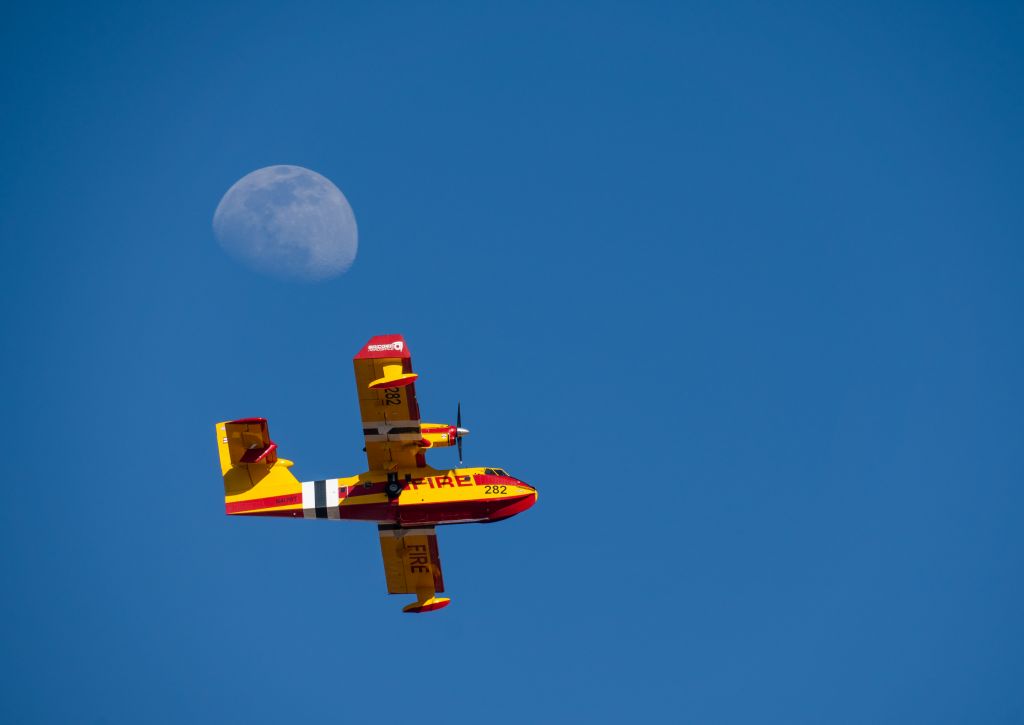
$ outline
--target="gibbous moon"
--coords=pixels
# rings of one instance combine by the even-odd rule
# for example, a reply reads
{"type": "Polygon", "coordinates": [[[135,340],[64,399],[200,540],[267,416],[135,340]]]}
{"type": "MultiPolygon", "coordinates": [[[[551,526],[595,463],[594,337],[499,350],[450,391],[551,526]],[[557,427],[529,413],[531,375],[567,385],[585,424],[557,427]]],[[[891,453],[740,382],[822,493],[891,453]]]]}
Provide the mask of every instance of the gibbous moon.
{"type": "Polygon", "coordinates": [[[314,281],[327,279],[344,273],[354,261],[358,246],[356,221],[348,201],[339,189],[324,176],[303,167],[288,165],[275,165],[253,171],[236,182],[223,196],[213,216],[213,230],[220,244],[229,254],[257,271],[285,279],[314,281]]]}

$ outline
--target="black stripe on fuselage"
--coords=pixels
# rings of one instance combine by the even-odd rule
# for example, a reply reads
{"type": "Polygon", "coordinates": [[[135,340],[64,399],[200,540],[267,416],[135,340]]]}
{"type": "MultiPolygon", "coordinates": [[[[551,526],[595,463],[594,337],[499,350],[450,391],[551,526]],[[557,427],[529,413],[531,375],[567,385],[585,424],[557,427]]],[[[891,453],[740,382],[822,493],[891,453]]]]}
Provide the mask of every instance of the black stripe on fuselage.
{"type": "Polygon", "coordinates": [[[317,518],[327,518],[326,489],[326,480],[316,480],[314,483],[314,499],[317,518]]]}

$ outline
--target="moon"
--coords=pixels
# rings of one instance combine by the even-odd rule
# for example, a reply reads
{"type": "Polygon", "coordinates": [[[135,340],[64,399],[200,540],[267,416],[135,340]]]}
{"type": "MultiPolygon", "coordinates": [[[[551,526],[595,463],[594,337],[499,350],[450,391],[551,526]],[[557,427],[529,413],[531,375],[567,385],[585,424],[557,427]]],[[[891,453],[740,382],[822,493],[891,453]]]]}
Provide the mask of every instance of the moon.
{"type": "Polygon", "coordinates": [[[343,274],[354,261],[358,247],[358,233],[354,214],[344,194],[327,178],[309,169],[291,165],[275,165],[256,170],[241,178],[226,192],[218,205],[213,218],[213,229],[218,242],[230,255],[256,271],[280,278],[303,281],[325,280],[343,274]]]}

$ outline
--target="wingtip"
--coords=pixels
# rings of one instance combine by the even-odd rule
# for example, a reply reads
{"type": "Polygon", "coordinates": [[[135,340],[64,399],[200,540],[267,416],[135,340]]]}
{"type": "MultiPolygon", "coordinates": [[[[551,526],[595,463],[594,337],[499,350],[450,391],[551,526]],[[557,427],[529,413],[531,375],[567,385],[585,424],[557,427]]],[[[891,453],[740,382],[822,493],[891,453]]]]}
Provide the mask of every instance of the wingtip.
{"type": "Polygon", "coordinates": [[[404,613],[423,613],[438,610],[450,605],[450,598],[442,597],[433,597],[421,602],[417,601],[402,608],[404,613]]]}

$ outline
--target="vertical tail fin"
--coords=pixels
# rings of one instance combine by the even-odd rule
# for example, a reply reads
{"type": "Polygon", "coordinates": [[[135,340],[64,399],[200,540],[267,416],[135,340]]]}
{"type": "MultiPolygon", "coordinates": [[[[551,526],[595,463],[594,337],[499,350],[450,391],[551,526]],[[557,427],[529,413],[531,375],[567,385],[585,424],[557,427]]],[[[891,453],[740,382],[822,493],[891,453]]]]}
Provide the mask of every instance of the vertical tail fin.
{"type": "Polygon", "coordinates": [[[218,450],[224,482],[226,500],[248,492],[266,479],[266,484],[299,484],[288,469],[293,463],[277,457],[277,445],[270,439],[267,420],[263,418],[248,418],[217,423],[218,450]]]}

